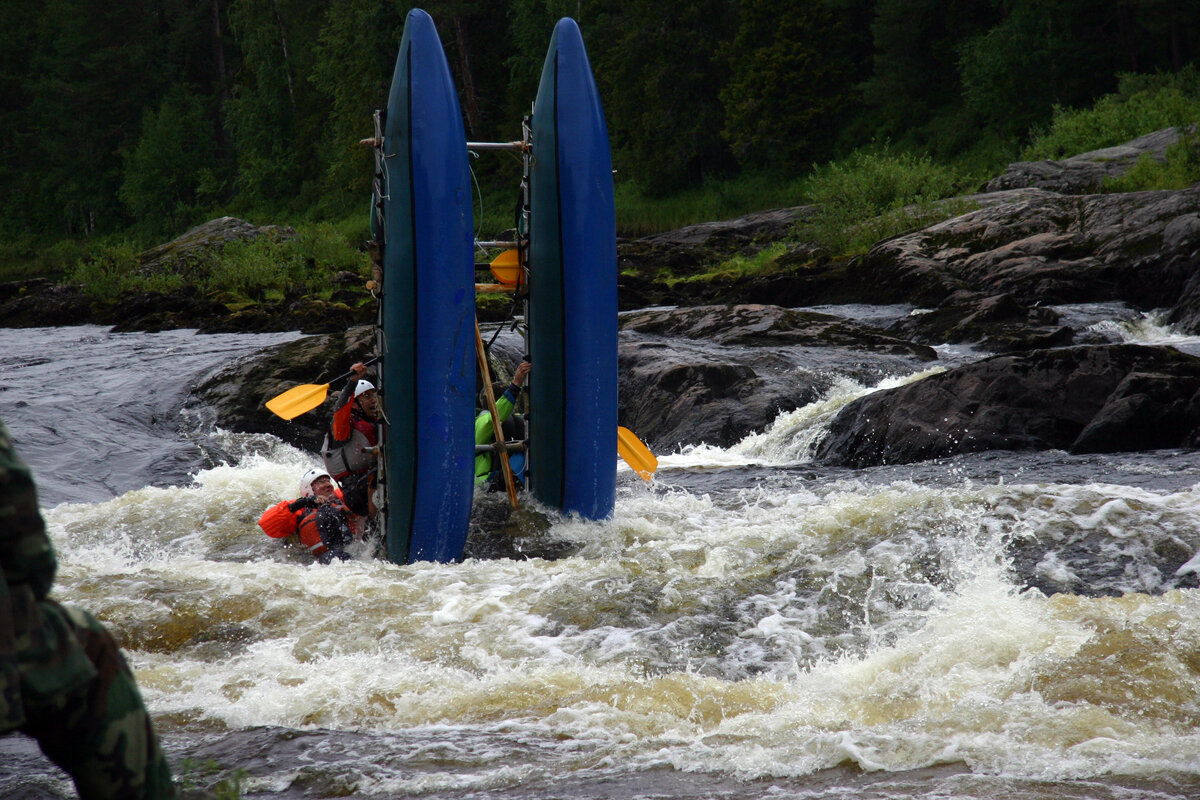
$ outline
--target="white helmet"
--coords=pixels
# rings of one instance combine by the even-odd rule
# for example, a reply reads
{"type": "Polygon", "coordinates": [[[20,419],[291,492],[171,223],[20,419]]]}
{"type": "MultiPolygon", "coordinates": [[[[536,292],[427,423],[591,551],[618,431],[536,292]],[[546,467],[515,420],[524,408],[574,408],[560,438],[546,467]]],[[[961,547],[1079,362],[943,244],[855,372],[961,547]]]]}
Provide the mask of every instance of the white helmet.
{"type": "Polygon", "coordinates": [[[375,389],[374,385],[370,382],[364,379],[360,379],[354,391],[354,397],[356,398],[368,391],[374,391],[375,389]]]}
{"type": "Polygon", "coordinates": [[[306,472],[301,478],[300,485],[301,495],[306,497],[315,495],[311,485],[318,479],[322,477],[329,478],[336,488],[337,484],[325,469],[313,468],[306,472]]]}

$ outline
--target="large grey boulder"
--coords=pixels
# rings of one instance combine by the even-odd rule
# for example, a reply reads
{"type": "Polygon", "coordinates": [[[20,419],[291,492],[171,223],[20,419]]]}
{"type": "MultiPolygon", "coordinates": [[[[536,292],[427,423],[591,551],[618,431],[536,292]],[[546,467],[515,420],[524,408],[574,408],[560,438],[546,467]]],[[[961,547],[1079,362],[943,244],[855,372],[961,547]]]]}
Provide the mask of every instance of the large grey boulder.
{"type": "MultiPolygon", "coordinates": [[[[656,309],[622,315],[618,346],[618,419],[660,452],[682,445],[706,443],[726,447],[771,424],[779,414],[814,401],[830,386],[834,373],[874,382],[882,374],[906,374],[937,357],[931,348],[906,342],[872,327],[824,314],[807,313],[770,306],[656,309]]],[[[251,358],[227,366],[192,387],[194,404],[207,410],[215,424],[234,431],[270,433],[309,451],[317,448],[332,410],[330,403],[340,386],[331,386],[329,403],[286,423],[264,408],[265,401],[298,384],[327,382],[347,370],[352,362],[369,358],[375,346],[371,327],[363,325],[341,334],[311,336],[262,350],[251,358]]],[[[504,329],[489,348],[493,380],[509,380],[525,350],[521,337],[504,329]]],[[[535,364],[531,380],[539,378],[535,364]]]]}
{"type": "Polygon", "coordinates": [[[621,242],[618,248],[619,261],[623,268],[635,268],[644,271],[668,267],[677,274],[685,274],[703,266],[709,266],[733,255],[754,250],[774,241],[787,238],[795,224],[816,211],[812,206],[801,206],[760,211],[732,219],[694,224],[674,230],[621,242]]]}
{"type": "MultiPolygon", "coordinates": [[[[1025,309],[1052,304],[1123,301],[1141,309],[1172,308],[1173,319],[1189,330],[1200,330],[1200,282],[1195,277],[1200,265],[1200,185],[1181,190],[1070,196],[1030,188],[1011,195],[1009,202],[979,209],[879,244],[848,270],[848,275],[873,302],[907,302],[928,308],[959,305],[964,315],[972,313],[972,305],[1003,294],[1025,309]]],[[[919,329],[911,328],[896,332],[922,340],[919,329]]],[[[944,319],[930,318],[941,329],[951,328],[944,319]]],[[[1054,324],[1033,314],[1031,319],[1041,325],[1054,324]]]]}
{"type": "Polygon", "coordinates": [[[248,433],[270,433],[295,446],[314,452],[318,451],[333,409],[333,402],[342,387],[336,384],[331,387],[325,403],[290,421],[281,420],[265,407],[266,401],[298,385],[327,383],[347,371],[352,363],[369,359],[374,350],[374,328],[360,325],[343,333],[309,336],[262,350],[250,357],[230,364],[190,388],[191,403],[211,415],[214,423],[225,429],[248,433]]]}
{"type": "Polygon", "coordinates": [[[996,356],[894,389],[876,392],[850,403],[833,419],[828,436],[819,444],[814,457],[826,463],[859,467],[912,462],[985,450],[1068,450],[1074,452],[1120,452],[1196,445],[1200,439],[1200,359],[1169,348],[1132,345],[1110,345],[1037,351],[1026,354],[996,356]]]}
{"type": "Polygon", "coordinates": [[[701,223],[662,233],[618,242],[618,299],[621,310],[631,310],[650,306],[700,301],[711,302],[720,296],[730,281],[710,280],[677,283],[668,279],[706,271],[737,255],[752,255],[774,242],[787,239],[796,223],[816,211],[812,206],[771,209],[752,213],[733,219],[701,223]]]}
{"type": "Polygon", "coordinates": [[[281,240],[295,238],[297,234],[291,227],[273,225],[259,226],[235,217],[227,216],[207,221],[192,228],[169,242],[144,251],[137,256],[140,271],[146,274],[165,272],[182,274],[186,277],[194,277],[195,272],[208,269],[211,258],[231,242],[253,240],[266,236],[281,240]]]}
{"type": "Polygon", "coordinates": [[[937,357],[933,349],[906,342],[881,331],[834,316],[761,305],[737,305],[645,310],[622,315],[618,352],[619,362],[618,402],[620,423],[634,430],[659,452],[685,445],[705,443],[728,448],[752,432],[766,429],[778,415],[817,400],[830,384],[832,374],[856,374],[864,380],[877,380],[880,372],[902,374],[937,357]]]}
{"type": "Polygon", "coordinates": [[[936,360],[937,354],[932,348],[891,336],[876,329],[834,315],[790,309],[768,304],[739,304],[731,306],[713,305],[666,309],[647,309],[621,315],[620,330],[706,341],[724,345],[780,346],[797,345],[820,347],[848,347],[866,351],[907,355],[923,361],[936,360]]]}
{"type": "MultiPolygon", "coordinates": [[[[348,372],[350,365],[358,361],[366,362],[376,354],[375,327],[361,324],[337,333],[307,336],[286,343],[265,348],[252,356],[227,365],[190,387],[191,404],[210,416],[213,423],[225,429],[248,433],[269,433],[295,446],[312,451],[318,450],[334,409],[334,402],[342,387],[341,382],[331,385],[324,403],[290,421],[283,420],[264,407],[266,401],[300,384],[324,384],[348,372]]],[[[508,340],[501,340],[491,351],[491,373],[494,380],[510,380],[523,351],[508,340]]],[[[375,381],[375,366],[368,366],[368,376],[375,381]]]]}
{"type": "Polygon", "coordinates": [[[1069,345],[1074,341],[1075,331],[1070,327],[1060,323],[1060,315],[1051,308],[1021,304],[1006,293],[987,297],[972,296],[956,302],[948,302],[929,312],[907,316],[888,327],[889,332],[913,341],[933,343],[974,343],[979,349],[994,352],[1011,352],[1069,345]]]}

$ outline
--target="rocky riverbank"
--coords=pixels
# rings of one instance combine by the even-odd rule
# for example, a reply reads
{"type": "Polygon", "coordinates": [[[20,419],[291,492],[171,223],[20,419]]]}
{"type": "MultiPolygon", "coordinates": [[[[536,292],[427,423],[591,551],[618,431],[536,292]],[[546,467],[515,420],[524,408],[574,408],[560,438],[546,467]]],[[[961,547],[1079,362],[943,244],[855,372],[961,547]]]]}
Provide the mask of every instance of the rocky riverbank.
{"type": "MultiPolygon", "coordinates": [[[[820,370],[802,366],[835,360],[870,375],[908,374],[938,360],[932,345],[960,344],[1000,355],[893,390],[876,393],[844,408],[816,457],[835,464],[894,463],[986,448],[1067,449],[1098,451],[1195,446],[1200,437],[1200,365],[1170,348],[1120,347],[1062,309],[1081,303],[1117,303],[1129,315],[1156,309],[1181,332],[1200,333],[1200,184],[1183,190],[1098,194],[1101,178],[1120,172],[1145,153],[1158,158],[1179,132],[1172,130],[1064,161],[1014,165],[970,200],[975,210],[879,243],[862,257],[832,261],[792,238],[795,224],[814,210],[803,207],[773,210],[620,243],[620,419],[660,450],[702,442],[725,446],[770,423],[779,413],[810,403],[829,387],[820,370]],[[750,255],[776,242],[789,242],[772,275],[678,282],[736,255],[750,255]],[[903,304],[908,311],[865,322],[796,308],[903,304]]],[[[297,383],[327,381],[371,352],[373,309],[357,276],[346,274],[330,299],[291,297],[234,310],[220,297],[127,297],[106,306],[90,303],[68,287],[32,282],[10,287],[0,315],[7,326],[100,322],[125,330],[196,327],[203,331],[298,330],[319,335],[263,353],[250,365],[235,365],[196,388],[197,402],[215,409],[217,422],[234,430],[269,432],[311,449],[319,437],[319,413],[286,424],[264,411],[262,401],[297,383]]],[[[245,237],[289,235],[224,217],[145,255],[146,269],[184,269],[198,249],[245,237]]],[[[521,348],[498,346],[492,353],[499,374],[512,370],[521,348]]]]}

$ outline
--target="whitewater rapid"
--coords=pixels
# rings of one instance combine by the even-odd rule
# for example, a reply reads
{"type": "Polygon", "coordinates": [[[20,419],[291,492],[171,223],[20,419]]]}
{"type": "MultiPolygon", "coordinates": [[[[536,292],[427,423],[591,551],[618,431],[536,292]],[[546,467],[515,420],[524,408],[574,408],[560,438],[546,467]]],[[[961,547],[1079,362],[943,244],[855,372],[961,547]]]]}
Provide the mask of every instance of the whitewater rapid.
{"type": "MultiPolygon", "coordinates": [[[[899,468],[823,470],[806,456],[837,409],[863,393],[918,377],[914,372],[872,387],[836,380],[826,396],[727,449],[700,446],[660,455],[660,473],[648,484],[622,469],[614,518],[599,523],[563,518],[530,505],[508,521],[506,530],[532,557],[399,566],[361,555],[346,563],[320,566],[263,535],[254,523],[268,504],[295,494],[296,481],[316,457],[269,437],[181,427],[171,445],[201,440],[223,463],[195,455],[188,475],[42,508],[61,561],[54,595],[94,612],[121,639],[174,762],[211,758],[225,772],[241,769],[246,797],[887,797],[1114,797],[1159,800],[1200,795],[1200,597],[1194,574],[1169,570],[1200,548],[1200,456],[1188,450],[1106,457],[994,452],[899,468]]],[[[184,383],[269,339],[229,340],[173,381],[184,383]]],[[[25,776],[0,780],[0,790],[59,785],[22,750],[25,776]]],[[[14,411],[22,449],[37,447],[11,397],[30,393],[32,382],[6,385],[0,419],[14,411]]],[[[154,349],[158,334],[140,334],[137,347],[154,349]]],[[[146,376],[135,366],[126,379],[138,386],[146,376]]],[[[74,404],[97,391],[79,384],[74,404]]],[[[124,432],[119,415],[100,424],[124,432]]]]}

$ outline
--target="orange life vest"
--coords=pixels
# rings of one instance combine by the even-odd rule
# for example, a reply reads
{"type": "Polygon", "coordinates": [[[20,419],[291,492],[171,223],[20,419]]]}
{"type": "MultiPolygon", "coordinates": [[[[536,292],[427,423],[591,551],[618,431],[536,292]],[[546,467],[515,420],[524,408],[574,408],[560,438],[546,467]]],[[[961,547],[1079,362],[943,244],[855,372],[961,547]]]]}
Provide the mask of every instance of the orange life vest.
{"type": "MultiPolygon", "coordinates": [[[[263,531],[272,538],[285,538],[292,535],[298,535],[301,545],[315,556],[319,556],[328,549],[322,541],[316,524],[317,508],[303,508],[295,512],[289,510],[290,501],[282,501],[264,511],[258,522],[263,531]]],[[[354,517],[344,505],[340,489],[335,491],[336,497],[336,504],[346,511],[347,517],[353,521],[354,517]]]]}

